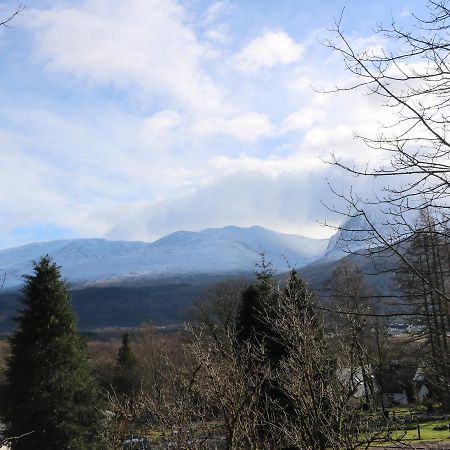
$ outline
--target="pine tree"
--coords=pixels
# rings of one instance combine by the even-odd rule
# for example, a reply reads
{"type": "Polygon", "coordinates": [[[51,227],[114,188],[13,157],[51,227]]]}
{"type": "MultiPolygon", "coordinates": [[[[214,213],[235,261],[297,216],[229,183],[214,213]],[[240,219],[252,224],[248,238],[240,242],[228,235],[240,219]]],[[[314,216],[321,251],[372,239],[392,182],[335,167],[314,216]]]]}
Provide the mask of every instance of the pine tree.
{"type": "MultiPolygon", "coordinates": [[[[271,320],[274,313],[278,314],[278,306],[284,295],[275,285],[272,273],[263,260],[263,270],[257,274],[258,283],[250,285],[242,294],[241,305],[237,320],[237,341],[244,345],[252,344],[258,348],[263,347],[265,356],[258,363],[271,369],[273,375],[277,372],[283,359],[288,355],[289,350],[283,343],[276,325],[271,320]]],[[[286,417],[294,414],[290,400],[284,393],[276,376],[270,377],[262,381],[258,404],[259,413],[261,422],[258,426],[257,434],[261,445],[269,444],[272,448],[279,445],[277,433],[274,433],[272,427],[267,427],[267,423],[281,423],[286,417]]],[[[251,374],[256,368],[255,377],[265,370],[260,370],[256,367],[248,367],[250,385],[255,383],[251,374]]]]}
{"type": "Polygon", "coordinates": [[[85,450],[95,448],[94,438],[99,420],[99,403],[98,388],[91,375],[84,342],[77,332],[76,322],[65,283],[61,279],[59,268],[46,255],[34,264],[34,273],[25,277],[22,300],[23,308],[16,319],[17,330],[10,340],[11,346],[11,355],[8,361],[6,395],[2,413],[3,418],[7,425],[7,432],[10,437],[24,436],[12,442],[12,450],[55,450],[68,449],[85,450]]]}
{"type": "Polygon", "coordinates": [[[138,384],[137,375],[135,370],[137,365],[137,361],[131,346],[128,334],[124,334],[122,337],[122,344],[118,352],[116,372],[114,383],[116,389],[118,393],[130,396],[132,395],[135,388],[138,384]]]}
{"type": "Polygon", "coordinates": [[[285,396],[285,408],[289,424],[298,434],[291,449],[311,448],[323,450],[329,448],[328,435],[335,426],[332,410],[333,405],[328,388],[334,384],[336,371],[334,359],[329,353],[325,339],[322,323],[314,307],[314,295],[295,271],[291,271],[286,287],[273,314],[278,329],[280,346],[285,349],[281,365],[283,374],[279,389],[285,396]],[[295,384],[302,386],[301,390],[293,388],[292,381],[295,377],[295,384]]]}
{"type": "Polygon", "coordinates": [[[122,345],[119,350],[117,362],[120,369],[124,371],[130,370],[134,368],[136,364],[136,359],[132,350],[130,343],[128,334],[127,333],[122,336],[122,345]]]}
{"type": "MultiPolygon", "coordinates": [[[[258,425],[258,437],[262,446],[269,444],[271,448],[297,449],[302,448],[316,448],[325,449],[327,445],[326,431],[322,425],[331,422],[326,420],[331,410],[331,403],[325,392],[328,385],[333,382],[335,375],[334,361],[326,355],[327,351],[322,324],[314,308],[314,296],[295,271],[291,271],[284,290],[275,285],[271,274],[263,273],[258,276],[259,282],[250,286],[243,294],[237,322],[237,338],[238,342],[265,347],[265,358],[260,359],[259,364],[269,367],[271,376],[263,382],[258,405],[261,421],[258,425]],[[308,430],[306,438],[298,445],[296,441],[289,438],[283,443],[282,429],[293,430],[303,428],[308,430]],[[304,388],[303,393],[300,397],[290,389],[293,377],[302,381],[304,388]],[[302,446],[307,443],[307,447],[302,446]]],[[[248,367],[250,385],[254,384],[252,377],[253,367],[248,367]]]]}
{"type": "Polygon", "coordinates": [[[267,353],[267,358],[272,364],[276,364],[280,359],[284,352],[283,348],[280,346],[277,334],[267,317],[268,311],[274,307],[278,300],[279,294],[274,286],[273,273],[263,254],[262,255],[261,271],[257,275],[258,282],[252,284],[242,292],[241,303],[237,317],[237,340],[242,343],[249,342],[255,345],[263,345],[267,353]]]}

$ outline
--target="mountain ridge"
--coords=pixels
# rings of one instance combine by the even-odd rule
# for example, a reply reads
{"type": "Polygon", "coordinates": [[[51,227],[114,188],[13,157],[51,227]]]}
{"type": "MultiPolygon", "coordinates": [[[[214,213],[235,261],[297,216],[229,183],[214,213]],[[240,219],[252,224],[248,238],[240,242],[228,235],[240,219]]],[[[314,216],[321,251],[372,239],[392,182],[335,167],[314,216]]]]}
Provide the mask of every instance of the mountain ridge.
{"type": "Polygon", "coordinates": [[[177,231],[152,242],[132,241],[115,241],[99,238],[75,239],[67,239],[28,244],[23,246],[0,250],[0,272],[6,273],[5,289],[16,287],[22,283],[22,275],[32,271],[32,261],[48,253],[62,269],[62,273],[68,282],[84,286],[94,285],[98,283],[116,283],[121,280],[147,278],[169,277],[180,275],[239,273],[253,271],[260,258],[260,252],[266,253],[275,270],[287,270],[288,266],[302,267],[312,262],[324,254],[328,239],[315,239],[293,234],[279,233],[260,226],[247,227],[228,226],[221,228],[208,228],[199,232],[177,231]]]}
{"type": "MultiPolygon", "coordinates": [[[[94,330],[112,327],[135,327],[146,321],[161,325],[177,323],[179,327],[186,319],[186,313],[194,302],[202,298],[208,286],[229,279],[254,280],[257,265],[261,260],[260,252],[264,250],[266,259],[272,263],[272,267],[280,277],[291,268],[296,268],[312,288],[320,290],[326,285],[334,270],[341,261],[357,264],[370,273],[370,260],[358,254],[348,255],[342,248],[351,231],[361,228],[358,223],[344,223],[340,232],[330,239],[312,239],[297,235],[280,233],[258,226],[243,228],[232,226],[221,228],[208,228],[199,232],[181,231],[175,232],[149,243],[138,241],[112,241],[100,238],[72,239],[35,243],[9,249],[0,250],[0,274],[7,271],[7,282],[0,292],[0,332],[9,332],[15,328],[14,319],[19,303],[20,293],[17,288],[23,283],[22,274],[32,272],[32,261],[47,253],[62,267],[62,273],[69,285],[74,309],[78,316],[80,329],[94,330]]],[[[383,293],[391,284],[387,275],[366,280],[383,293]]]]}

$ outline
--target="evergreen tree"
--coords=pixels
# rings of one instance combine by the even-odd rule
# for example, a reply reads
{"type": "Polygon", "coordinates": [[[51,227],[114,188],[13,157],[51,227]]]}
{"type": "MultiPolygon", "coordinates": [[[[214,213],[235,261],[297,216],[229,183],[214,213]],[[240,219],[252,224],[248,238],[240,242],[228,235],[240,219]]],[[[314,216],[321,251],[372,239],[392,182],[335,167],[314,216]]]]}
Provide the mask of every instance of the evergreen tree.
{"type": "Polygon", "coordinates": [[[291,271],[289,277],[286,288],[274,313],[274,319],[279,330],[279,343],[285,350],[283,355],[282,368],[283,373],[279,389],[285,397],[284,403],[288,421],[292,430],[297,430],[298,436],[292,449],[311,448],[323,450],[329,448],[328,435],[339,420],[334,422],[332,401],[330,397],[329,386],[333,386],[336,380],[336,371],[335,362],[329,352],[325,339],[322,323],[314,307],[314,295],[295,271],[291,271]],[[292,389],[291,382],[294,377],[301,390],[292,389]]]}
{"type": "Polygon", "coordinates": [[[77,333],[76,322],[65,283],[61,279],[59,267],[54,264],[47,255],[34,264],[34,273],[25,277],[22,300],[23,308],[16,319],[18,331],[10,338],[11,355],[8,361],[6,393],[2,414],[7,426],[8,437],[25,436],[12,440],[12,450],[60,450],[65,449],[82,450],[95,448],[94,438],[99,421],[99,402],[98,389],[90,372],[84,341],[77,333]]]}
{"type": "Polygon", "coordinates": [[[127,333],[122,336],[122,344],[119,350],[117,360],[118,366],[122,371],[126,371],[130,370],[134,368],[136,364],[136,359],[132,350],[130,343],[128,334],[127,333]]]}
{"type": "MultiPolygon", "coordinates": [[[[272,448],[296,449],[305,448],[289,438],[284,444],[281,429],[294,430],[303,426],[308,429],[308,447],[324,449],[327,445],[326,432],[322,426],[331,412],[331,404],[325,393],[326,387],[335,377],[335,369],[334,362],[323,355],[326,349],[322,324],[314,308],[314,297],[305,284],[295,271],[291,271],[284,290],[276,286],[270,273],[264,272],[258,276],[259,282],[250,286],[243,294],[237,322],[237,342],[265,347],[265,359],[260,359],[260,364],[270,368],[271,376],[263,382],[258,405],[260,412],[261,422],[258,426],[259,442],[263,447],[268,444],[272,448]],[[290,382],[294,378],[303,380],[305,386],[309,387],[309,394],[306,389],[300,402],[296,392],[290,392],[290,382]],[[306,395],[308,407],[302,403],[306,395]],[[317,406],[309,408],[313,403],[317,406]]],[[[248,368],[250,386],[254,384],[252,378],[253,367],[248,368]]]]}
{"type": "Polygon", "coordinates": [[[116,390],[121,394],[131,396],[138,383],[136,371],[137,361],[130,344],[129,335],[125,333],[122,337],[122,344],[118,352],[116,374],[114,382],[116,390]]]}
{"type": "Polygon", "coordinates": [[[263,345],[267,353],[267,358],[272,364],[276,364],[278,360],[282,357],[283,349],[280,345],[276,332],[268,319],[267,315],[271,309],[275,306],[278,300],[279,294],[275,288],[273,280],[273,274],[269,264],[266,261],[264,255],[262,255],[261,271],[257,275],[258,282],[252,284],[246,289],[242,293],[241,303],[237,318],[237,340],[242,343],[247,342],[257,345],[263,345]]]}
{"type": "MultiPolygon", "coordinates": [[[[281,300],[282,294],[274,284],[272,273],[263,260],[262,271],[257,275],[258,283],[252,284],[243,292],[241,304],[237,320],[237,339],[240,345],[253,345],[257,348],[263,347],[265,356],[258,364],[267,367],[275,374],[282,360],[287,354],[288,350],[280,338],[276,325],[270,320],[276,310],[277,306],[281,300]]],[[[272,447],[279,447],[278,437],[267,424],[281,422],[285,417],[293,414],[290,400],[281,389],[276,376],[271,376],[262,381],[258,404],[260,419],[257,434],[262,446],[269,444],[272,447]]],[[[258,377],[265,371],[253,366],[248,368],[249,377],[248,382],[252,385],[256,383],[252,376],[258,377]]]]}

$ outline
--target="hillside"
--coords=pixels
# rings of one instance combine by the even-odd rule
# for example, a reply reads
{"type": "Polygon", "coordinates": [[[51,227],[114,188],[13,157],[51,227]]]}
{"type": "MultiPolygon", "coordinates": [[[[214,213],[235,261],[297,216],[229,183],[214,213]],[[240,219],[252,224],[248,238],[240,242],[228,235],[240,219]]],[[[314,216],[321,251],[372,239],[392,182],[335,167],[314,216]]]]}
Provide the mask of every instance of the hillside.
{"type": "MultiPolygon", "coordinates": [[[[32,261],[47,253],[62,267],[62,272],[71,289],[74,307],[79,317],[80,328],[85,329],[121,326],[125,327],[134,326],[146,321],[162,324],[182,322],[190,305],[200,297],[205,287],[220,280],[233,277],[253,279],[262,250],[277,274],[284,274],[289,266],[297,268],[313,288],[322,289],[327,283],[337,265],[343,258],[358,265],[367,273],[374,272],[371,262],[362,256],[348,255],[340,249],[339,233],[329,241],[279,233],[261,227],[241,228],[231,226],[223,228],[204,230],[200,232],[176,232],[151,243],[88,239],[64,240],[33,244],[0,251],[0,271],[6,274],[6,284],[0,292],[0,331],[10,331],[14,325],[12,319],[18,306],[19,288],[22,282],[22,275],[31,271],[32,261]]],[[[390,291],[392,284],[389,274],[375,277],[367,277],[367,281],[378,291],[385,293],[390,291]]]]}
{"type": "Polygon", "coordinates": [[[102,239],[87,239],[65,240],[34,244],[0,251],[0,273],[6,273],[5,288],[14,288],[21,285],[23,274],[29,273],[32,267],[32,261],[47,253],[61,266],[63,275],[72,286],[79,288],[89,286],[98,286],[142,283],[152,279],[200,275],[231,275],[255,270],[262,251],[269,256],[275,270],[286,270],[288,262],[291,266],[302,267],[323,255],[328,241],[312,239],[300,236],[278,233],[261,227],[241,228],[231,226],[217,229],[209,229],[199,232],[176,232],[151,243],[118,241],[110,241],[102,239]]]}

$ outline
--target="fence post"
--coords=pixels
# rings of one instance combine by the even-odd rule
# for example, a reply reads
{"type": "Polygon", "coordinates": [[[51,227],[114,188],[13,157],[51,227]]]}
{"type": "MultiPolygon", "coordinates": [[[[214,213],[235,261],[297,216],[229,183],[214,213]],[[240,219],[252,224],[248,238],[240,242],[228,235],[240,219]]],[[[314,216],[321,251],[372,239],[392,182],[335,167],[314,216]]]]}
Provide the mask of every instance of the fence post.
{"type": "Polygon", "coordinates": [[[418,440],[422,439],[421,438],[420,428],[420,424],[418,422],[417,426],[418,436],[418,440]]]}

